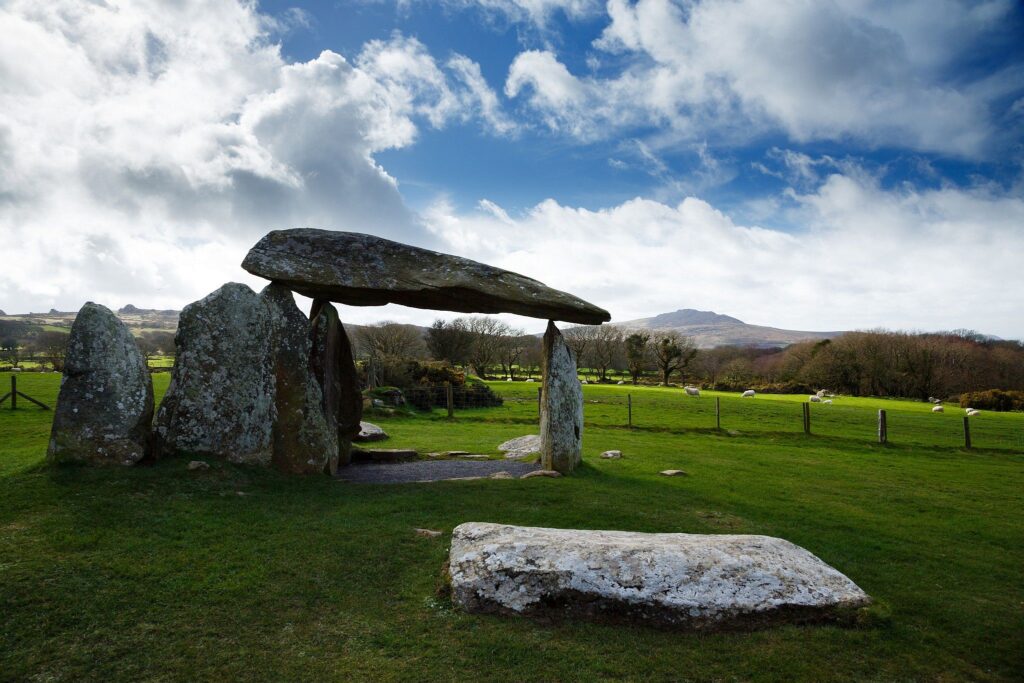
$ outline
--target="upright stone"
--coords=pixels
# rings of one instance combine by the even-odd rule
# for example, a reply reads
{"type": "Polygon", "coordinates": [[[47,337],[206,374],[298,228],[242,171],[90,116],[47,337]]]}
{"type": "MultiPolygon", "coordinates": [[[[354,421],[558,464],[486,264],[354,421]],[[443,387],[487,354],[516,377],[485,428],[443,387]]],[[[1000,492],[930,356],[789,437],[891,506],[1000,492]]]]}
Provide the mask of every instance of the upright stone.
{"type": "Polygon", "coordinates": [[[581,460],[581,452],[583,421],[583,407],[582,388],[577,375],[576,360],[561,334],[553,322],[549,321],[543,340],[543,376],[540,425],[542,469],[555,470],[564,474],[571,472],[581,460]]]}
{"type": "Polygon", "coordinates": [[[270,311],[273,331],[271,339],[274,377],[276,381],[275,402],[277,416],[273,428],[273,464],[279,471],[297,474],[313,474],[336,469],[338,449],[337,428],[325,416],[321,386],[309,368],[312,344],[309,319],[297,308],[291,291],[279,284],[271,283],[260,294],[270,311]]]}
{"type": "Polygon", "coordinates": [[[267,465],[271,463],[273,450],[273,425],[276,419],[273,344],[274,324],[270,310],[262,298],[244,284],[228,283],[204,298],[185,307],[181,314],[176,339],[176,360],[169,387],[157,415],[156,437],[159,455],[177,452],[220,458],[236,463],[267,465]]]}
{"type": "Polygon", "coordinates": [[[322,407],[328,425],[337,435],[337,457],[328,464],[328,471],[333,475],[339,465],[344,466],[351,462],[351,441],[360,431],[360,422],[362,411],[362,399],[350,342],[334,306],[324,300],[316,300],[313,306],[311,332],[312,347],[309,361],[310,369],[322,390],[322,407]]]}
{"type": "Polygon", "coordinates": [[[71,329],[63,375],[48,448],[48,458],[54,462],[76,462],[94,465],[133,465],[146,457],[149,452],[154,402],[151,378],[145,361],[127,327],[108,309],[89,301],[79,312],[71,329]]]}

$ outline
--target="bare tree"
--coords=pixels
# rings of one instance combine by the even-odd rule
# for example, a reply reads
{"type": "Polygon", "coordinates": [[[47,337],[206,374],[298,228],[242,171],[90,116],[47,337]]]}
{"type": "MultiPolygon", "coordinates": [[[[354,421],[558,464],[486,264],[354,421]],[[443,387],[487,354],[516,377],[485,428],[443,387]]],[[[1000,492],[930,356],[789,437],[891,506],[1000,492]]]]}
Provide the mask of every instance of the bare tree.
{"type": "Polygon", "coordinates": [[[682,371],[698,352],[691,337],[685,337],[674,331],[662,331],[653,342],[653,354],[655,362],[661,373],[663,385],[667,386],[672,372],[682,371]]]}
{"type": "Polygon", "coordinates": [[[505,377],[515,380],[515,369],[525,351],[534,340],[533,336],[525,335],[523,329],[514,329],[508,334],[503,336],[499,345],[499,358],[505,377]]]}
{"type": "Polygon", "coordinates": [[[390,360],[422,358],[425,353],[425,346],[420,330],[412,325],[402,324],[390,321],[383,321],[373,325],[363,326],[357,330],[356,339],[360,354],[366,358],[375,359],[386,359],[390,360]]]}
{"type": "Polygon", "coordinates": [[[487,379],[488,369],[494,365],[500,358],[503,339],[510,331],[509,326],[497,319],[485,316],[472,316],[465,319],[467,328],[474,338],[469,353],[469,363],[481,379],[487,379]]]}
{"type": "Polygon", "coordinates": [[[43,331],[37,335],[33,341],[32,347],[35,352],[56,371],[63,372],[67,345],[69,337],[68,333],[53,331],[43,331]]]}
{"type": "Polygon", "coordinates": [[[18,368],[21,360],[21,353],[20,342],[14,338],[5,338],[0,343],[0,359],[10,364],[14,368],[18,368]]]}
{"type": "Polygon", "coordinates": [[[621,363],[624,354],[623,339],[623,334],[620,329],[609,325],[602,325],[593,327],[589,344],[589,365],[596,370],[600,381],[606,381],[608,370],[621,363]]]}
{"type": "Polygon", "coordinates": [[[651,360],[650,334],[646,332],[636,332],[625,338],[625,350],[628,368],[634,385],[638,383],[639,379],[648,368],[651,360]]]}
{"type": "Polygon", "coordinates": [[[587,366],[588,357],[587,352],[594,334],[595,326],[579,325],[565,329],[562,333],[565,342],[575,356],[578,367],[582,368],[587,366]]]}
{"type": "Polygon", "coordinates": [[[454,365],[464,366],[467,362],[473,345],[474,335],[469,329],[465,318],[460,318],[449,321],[437,319],[426,332],[426,344],[433,359],[446,361],[454,365]]]}

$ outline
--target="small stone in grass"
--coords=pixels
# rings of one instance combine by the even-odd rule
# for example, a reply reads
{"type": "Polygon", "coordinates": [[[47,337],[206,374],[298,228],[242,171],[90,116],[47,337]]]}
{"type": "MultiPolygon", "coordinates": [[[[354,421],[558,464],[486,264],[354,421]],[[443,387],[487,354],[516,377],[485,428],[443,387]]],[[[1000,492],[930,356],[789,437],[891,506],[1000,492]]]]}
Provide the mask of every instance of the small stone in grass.
{"type": "Polygon", "coordinates": [[[554,470],[535,470],[525,474],[520,477],[520,479],[525,479],[539,477],[550,477],[554,478],[562,476],[560,473],[554,470]]]}
{"type": "Polygon", "coordinates": [[[414,531],[418,536],[432,538],[438,537],[443,533],[438,530],[434,530],[423,528],[415,528],[414,531]]]}
{"type": "Polygon", "coordinates": [[[688,473],[683,470],[675,469],[669,469],[660,472],[661,475],[666,476],[688,476],[688,473]]]}
{"type": "Polygon", "coordinates": [[[495,479],[514,479],[513,475],[509,472],[505,471],[501,471],[493,473],[488,478],[495,479]]]}
{"type": "Polygon", "coordinates": [[[187,469],[191,471],[200,470],[206,470],[210,469],[210,465],[204,461],[193,460],[188,463],[187,469]]]}
{"type": "Polygon", "coordinates": [[[621,450],[609,450],[602,453],[600,457],[603,459],[618,459],[622,458],[622,454],[621,450]]]}

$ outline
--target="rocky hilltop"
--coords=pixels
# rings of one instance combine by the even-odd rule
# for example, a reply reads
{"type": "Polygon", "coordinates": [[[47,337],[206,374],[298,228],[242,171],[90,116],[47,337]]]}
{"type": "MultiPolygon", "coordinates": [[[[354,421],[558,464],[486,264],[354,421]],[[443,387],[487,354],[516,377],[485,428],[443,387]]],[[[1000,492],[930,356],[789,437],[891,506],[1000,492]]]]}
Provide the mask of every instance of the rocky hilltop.
{"type": "Polygon", "coordinates": [[[713,312],[690,309],[681,309],[674,312],[660,314],[652,317],[614,323],[620,327],[628,329],[653,330],[673,330],[693,338],[699,348],[712,348],[717,346],[736,345],[762,347],[781,347],[801,341],[833,338],[844,333],[837,331],[800,331],[748,324],[734,317],[713,312]]]}

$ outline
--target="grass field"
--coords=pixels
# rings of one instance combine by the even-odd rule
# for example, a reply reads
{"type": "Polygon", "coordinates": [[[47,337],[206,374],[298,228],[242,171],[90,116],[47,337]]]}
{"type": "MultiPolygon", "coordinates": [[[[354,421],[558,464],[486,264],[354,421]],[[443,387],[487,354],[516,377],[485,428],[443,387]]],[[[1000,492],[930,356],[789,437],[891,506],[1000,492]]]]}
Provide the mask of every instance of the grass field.
{"type": "MultiPolygon", "coordinates": [[[[130,469],[47,468],[43,463],[51,415],[26,404],[16,412],[0,409],[0,678],[7,680],[608,680],[1020,680],[1024,666],[1024,451],[1020,444],[1024,416],[985,414],[971,423],[977,449],[962,449],[962,411],[932,416],[926,404],[853,398],[812,407],[812,436],[802,434],[799,397],[722,398],[722,431],[714,430],[714,395],[689,400],[677,389],[586,386],[585,464],[574,476],[557,480],[498,480],[379,486],[345,484],[320,477],[298,478],[217,463],[207,472],[188,472],[182,458],[130,469]],[[845,573],[879,601],[882,618],[863,628],[812,627],[701,635],[578,623],[538,624],[526,620],[463,615],[435,596],[450,529],[467,520],[565,527],[778,535],[800,544],[845,573]],[[874,444],[876,408],[889,409],[890,446],[874,444]],[[414,526],[446,531],[437,540],[415,536],[414,526]],[[625,452],[620,461],[601,461],[596,455],[612,447],[625,452]],[[626,429],[625,395],[633,396],[633,429],[626,429]],[[686,469],[689,477],[659,478],[659,469],[686,469]]],[[[503,408],[462,411],[452,423],[436,414],[375,419],[393,436],[388,446],[495,453],[498,442],[536,430],[536,384],[492,384],[507,399],[503,408]]],[[[18,387],[43,401],[55,403],[58,376],[25,374],[18,387]]],[[[160,395],[170,377],[165,373],[153,377],[160,395]]]]}

